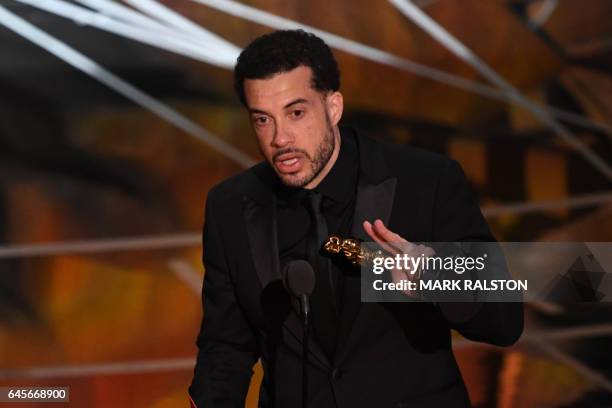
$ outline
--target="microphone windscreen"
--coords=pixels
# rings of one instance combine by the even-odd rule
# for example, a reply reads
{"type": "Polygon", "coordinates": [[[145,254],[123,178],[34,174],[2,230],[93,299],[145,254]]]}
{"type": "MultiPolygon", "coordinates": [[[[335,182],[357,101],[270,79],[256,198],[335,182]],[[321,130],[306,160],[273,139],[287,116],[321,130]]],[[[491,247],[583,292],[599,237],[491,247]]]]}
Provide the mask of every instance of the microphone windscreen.
{"type": "Polygon", "coordinates": [[[288,263],[285,267],[283,273],[283,283],[288,292],[297,297],[301,297],[303,295],[311,295],[314,289],[315,283],[315,274],[311,264],[304,260],[296,260],[288,263]]]}

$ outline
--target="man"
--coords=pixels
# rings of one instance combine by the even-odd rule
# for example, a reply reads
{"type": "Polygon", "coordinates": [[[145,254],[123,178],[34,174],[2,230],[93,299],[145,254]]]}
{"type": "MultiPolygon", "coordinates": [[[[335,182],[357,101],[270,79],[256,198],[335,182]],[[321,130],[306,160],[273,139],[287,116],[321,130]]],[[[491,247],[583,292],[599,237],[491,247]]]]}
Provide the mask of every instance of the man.
{"type": "Polygon", "coordinates": [[[468,407],[469,399],[451,349],[450,329],[456,329],[468,338],[497,345],[511,345],[522,333],[523,320],[521,303],[456,304],[451,307],[431,302],[391,303],[361,303],[358,271],[342,258],[325,256],[320,250],[322,234],[331,233],[379,242],[494,241],[457,163],[442,156],[406,147],[389,146],[338,126],[343,110],[338,67],[331,51],[321,39],[300,30],[274,32],[255,39],[241,54],[235,68],[235,90],[249,113],[264,162],[214,187],[207,196],[204,235],[205,282],[203,292],[204,317],[197,342],[199,349],[193,381],[188,393],[197,407],[243,407],[254,364],[261,357],[264,373],[259,402],[261,407],[293,408],[301,405],[301,368],[302,336],[300,320],[280,282],[283,268],[291,260],[307,259],[316,270],[316,285],[311,297],[313,326],[309,357],[309,406],[320,408],[399,407],[468,407]]]}

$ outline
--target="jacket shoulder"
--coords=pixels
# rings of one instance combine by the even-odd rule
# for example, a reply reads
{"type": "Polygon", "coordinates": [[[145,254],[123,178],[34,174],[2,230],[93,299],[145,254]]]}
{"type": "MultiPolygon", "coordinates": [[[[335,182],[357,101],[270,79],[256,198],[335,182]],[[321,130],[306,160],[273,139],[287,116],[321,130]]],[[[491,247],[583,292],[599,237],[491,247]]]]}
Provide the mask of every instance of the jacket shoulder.
{"type": "Polygon", "coordinates": [[[269,172],[268,166],[265,162],[261,162],[252,167],[226,179],[216,184],[208,191],[207,198],[207,205],[221,205],[221,206],[241,200],[245,196],[261,190],[265,184],[264,180],[269,172]]]}
{"type": "Polygon", "coordinates": [[[407,145],[394,144],[382,141],[379,144],[386,162],[392,171],[401,173],[410,172],[422,175],[425,173],[438,173],[447,167],[456,164],[455,160],[442,154],[419,148],[407,145]]]}

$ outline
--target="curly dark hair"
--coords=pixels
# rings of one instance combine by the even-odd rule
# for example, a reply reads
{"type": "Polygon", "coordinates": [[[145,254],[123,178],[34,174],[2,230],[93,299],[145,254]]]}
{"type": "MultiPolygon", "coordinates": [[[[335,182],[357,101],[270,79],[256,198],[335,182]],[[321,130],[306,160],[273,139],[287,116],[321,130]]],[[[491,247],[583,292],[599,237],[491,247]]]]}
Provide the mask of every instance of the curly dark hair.
{"type": "Polygon", "coordinates": [[[329,46],[321,39],[313,34],[300,30],[280,30],[260,36],[251,42],[239,55],[234,71],[234,87],[238,97],[243,105],[246,106],[246,102],[244,90],[244,79],[264,79],[269,78],[277,74],[290,71],[300,66],[310,67],[312,71],[312,88],[324,93],[331,91],[337,91],[340,86],[340,74],[337,62],[329,46]]]}

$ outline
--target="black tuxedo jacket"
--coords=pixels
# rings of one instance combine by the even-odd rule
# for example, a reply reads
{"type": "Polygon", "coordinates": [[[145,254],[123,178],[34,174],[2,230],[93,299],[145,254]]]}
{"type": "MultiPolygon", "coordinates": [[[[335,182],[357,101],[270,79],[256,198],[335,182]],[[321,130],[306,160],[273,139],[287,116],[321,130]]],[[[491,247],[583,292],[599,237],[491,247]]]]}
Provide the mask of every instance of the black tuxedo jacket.
{"type": "MultiPolygon", "coordinates": [[[[301,365],[302,331],[299,317],[291,306],[280,280],[276,227],[275,173],[267,164],[262,163],[218,185],[209,192],[206,205],[204,240],[205,279],[203,293],[204,316],[197,342],[199,350],[192,383],[189,389],[190,396],[197,407],[216,408],[243,407],[254,364],[261,357],[264,371],[259,403],[261,407],[296,408],[301,406],[301,365]]],[[[359,303],[350,321],[342,323],[339,336],[341,344],[332,362],[315,341],[310,341],[309,406],[319,408],[469,407],[468,395],[451,349],[451,328],[470,339],[502,346],[515,343],[524,328],[522,303],[359,303]]],[[[382,219],[390,228],[408,240],[421,242],[494,241],[460,167],[455,161],[439,155],[407,147],[389,145],[356,134],[360,156],[360,175],[352,230],[354,236],[370,241],[361,226],[363,220],[382,219]]]]}

